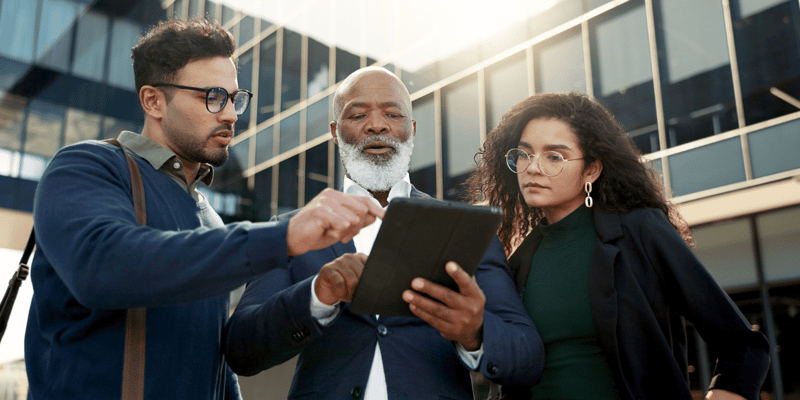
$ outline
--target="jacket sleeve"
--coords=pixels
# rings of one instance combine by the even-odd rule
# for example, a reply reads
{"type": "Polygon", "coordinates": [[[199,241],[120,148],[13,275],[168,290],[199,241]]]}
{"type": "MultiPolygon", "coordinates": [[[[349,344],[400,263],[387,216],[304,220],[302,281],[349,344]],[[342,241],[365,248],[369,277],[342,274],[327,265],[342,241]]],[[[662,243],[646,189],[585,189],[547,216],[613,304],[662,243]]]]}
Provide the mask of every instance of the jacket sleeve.
{"type": "MultiPolygon", "coordinates": [[[[82,143],[62,149],[52,160],[38,185],[34,207],[34,221],[37,243],[58,275],[79,303],[88,308],[111,309],[173,305],[207,298],[229,292],[258,274],[273,268],[287,266],[286,222],[264,223],[237,223],[218,228],[197,228],[198,223],[181,230],[166,230],[137,225],[130,189],[130,173],[120,150],[97,144],[82,143]]],[[[163,197],[151,183],[144,188],[149,214],[170,217],[168,205],[172,199],[163,197]]],[[[148,179],[145,168],[153,168],[140,161],[144,180],[148,179]]]]}
{"type": "Polygon", "coordinates": [[[538,381],[544,365],[544,347],[538,332],[526,311],[520,297],[517,292],[505,259],[505,256],[499,238],[494,238],[475,274],[478,284],[484,293],[486,299],[484,315],[483,338],[484,353],[481,358],[478,370],[489,379],[497,383],[515,385],[532,385],[538,381]]]}
{"type": "Polygon", "coordinates": [[[233,371],[241,375],[250,376],[286,361],[299,354],[308,342],[322,335],[322,328],[312,316],[310,307],[313,276],[293,285],[289,270],[275,269],[257,278],[248,284],[240,302],[223,330],[222,343],[226,358],[233,371]]]}
{"type": "Polygon", "coordinates": [[[665,295],[670,306],[693,323],[711,350],[718,358],[710,389],[721,389],[736,393],[748,399],[758,399],[760,388],[766,376],[769,365],[768,343],[762,332],[754,331],[736,306],[701,264],[679,234],[672,226],[662,212],[655,210],[647,210],[640,220],[638,233],[646,254],[664,284],[665,295]]]}

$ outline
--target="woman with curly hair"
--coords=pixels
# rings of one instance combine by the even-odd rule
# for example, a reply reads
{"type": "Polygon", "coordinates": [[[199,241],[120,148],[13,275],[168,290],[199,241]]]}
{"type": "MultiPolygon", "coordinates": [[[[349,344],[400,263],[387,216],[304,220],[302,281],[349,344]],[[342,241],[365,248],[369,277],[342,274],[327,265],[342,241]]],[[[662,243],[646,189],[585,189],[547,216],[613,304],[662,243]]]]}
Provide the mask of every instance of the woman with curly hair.
{"type": "Polygon", "coordinates": [[[757,399],[769,365],[768,344],[764,335],[753,330],[734,304],[694,256],[689,228],[674,206],[665,199],[659,175],[642,161],[641,154],[611,114],[599,104],[580,93],[537,94],[514,106],[491,133],[477,156],[477,170],[467,181],[469,200],[501,207],[506,212],[498,234],[510,256],[509,261],[521,297],[544,342],[546,358],[541,380],[533,387],[503,387],[504,399],[692,399],[688,384],[685,318],[691,321],[718,359],[707,398],[757,399]]]}

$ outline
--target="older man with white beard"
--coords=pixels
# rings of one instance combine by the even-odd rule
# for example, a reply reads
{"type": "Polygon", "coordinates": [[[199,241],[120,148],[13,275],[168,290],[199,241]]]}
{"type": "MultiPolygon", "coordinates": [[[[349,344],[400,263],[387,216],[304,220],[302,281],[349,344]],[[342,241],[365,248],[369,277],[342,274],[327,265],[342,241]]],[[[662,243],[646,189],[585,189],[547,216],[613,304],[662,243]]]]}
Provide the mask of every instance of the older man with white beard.
{"type": "MultiPolygon", "coordinates": [[[[452,261],[446,268],[460,290],[454,291],[421,278],[415,279],[404,297],[412,312],[419,318],[352,314],[349,303],[380,226],[379,221],[359,231],[352,241],[293,258],[289,269],[262,276],[250,283],[225,329],[223,344],[229,366],[240,375],[253,375],[300,354],[289,397],[329,399],[473,399],[469,370],[478,371],[500,384],[535,383],[543,366],[543,345],[516,292],[499,240],[493,241],[473,278],[452,261]]],[[[346,173],[343,192],[368,197],[385,208],[391,199],[398,197],[430,197],[412,186],[408,171],[416,129],[408,91],[396,76],[384,68],[368,67],[356,71],[342,82],[334,97],[335,121],[331,121],[331,133],[339,151],[346,173]]]]}

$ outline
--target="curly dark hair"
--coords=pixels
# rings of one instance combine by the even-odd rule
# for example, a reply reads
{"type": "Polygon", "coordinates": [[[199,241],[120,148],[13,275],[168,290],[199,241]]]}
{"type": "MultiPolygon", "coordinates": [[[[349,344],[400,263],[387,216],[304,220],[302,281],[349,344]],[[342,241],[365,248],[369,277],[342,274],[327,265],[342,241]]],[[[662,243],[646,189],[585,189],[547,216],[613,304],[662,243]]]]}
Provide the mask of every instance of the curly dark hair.
{"type": "Polygon", "coordinates": [[[594,206],[610,212],[623,213],[642,208],[656,208],[661,210],[689,245],[693,243],[688,225],[674,206],[665,199],[662,182],[658,172],[643,162],[641,153],[610,112],[598,103],[580,92],[538,94],[517,104],[505,114],[497,127],[489,133],[486,141],[475,156],[477,168],[465,183],[467,201],[501,207],[504,211],[504,217],[498,233],[507,253],[511,252],[544,215],[539,207],[529,207],[522,196],[516,174],[509,170],[504,156],[509,149],[517,147],[523,132],[529,121],[536,119],[549,119],[561,121],[568,125],[576,136],[584,157],[584,169],[597,159],[604,165],[600,176],[593,184],[594,206]]]}
{"type": "Polygon", "coordinates": [[[132,49],[132,56],[136,90],[138,91],[145,85],[157,83],[172,83],[178,70],[194,61],[217,57],[232,57],[235,50],[235,41],[232,35],[215,20],[198,18],[186,20],[172,19],[161,22],[153,27],[143,35],[132,49]]]}

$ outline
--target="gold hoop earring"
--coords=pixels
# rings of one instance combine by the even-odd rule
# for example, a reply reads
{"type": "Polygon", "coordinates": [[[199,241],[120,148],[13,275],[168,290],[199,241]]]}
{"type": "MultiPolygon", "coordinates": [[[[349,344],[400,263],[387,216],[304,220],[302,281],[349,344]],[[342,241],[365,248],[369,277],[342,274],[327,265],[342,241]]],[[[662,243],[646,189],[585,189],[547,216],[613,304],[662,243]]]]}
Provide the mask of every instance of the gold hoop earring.
{"type": "Polygon", "coordinates": [[[592,182],[587,181],[585,184],[584,191],[585,189],[586,195],[585,204],[587,208],[591,208],[593,205],[593,200],[590,194],[592,190],[592,182]]]}

